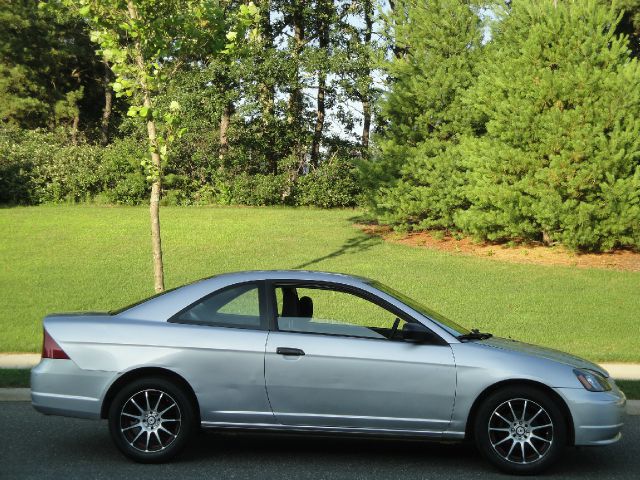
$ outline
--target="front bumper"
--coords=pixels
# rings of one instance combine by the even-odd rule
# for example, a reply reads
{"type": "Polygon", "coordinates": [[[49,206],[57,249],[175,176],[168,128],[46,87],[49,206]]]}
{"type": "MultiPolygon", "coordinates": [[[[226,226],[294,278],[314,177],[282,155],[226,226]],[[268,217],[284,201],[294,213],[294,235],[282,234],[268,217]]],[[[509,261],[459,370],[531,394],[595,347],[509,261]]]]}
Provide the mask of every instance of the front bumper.
{"type": "Polygon", "coordinates": [[[614,385],[612,390],[607,392],[590,392],[582,388],[555,388],[556,392],[563,397],[571,413],[574,427],[575,438],[574,445],[579,446],[591,446],[606,445],[617,442],[622,436],[621,432],[625,416],[626,396],[614,385]]]}
{"type": "Polygon", "coordinates": [[[112,372],[85,370],[78,367],[72,360],[52,359],[42,359],[40,363],[31,370],[31,391],[32,405],[37,411],[46,414],[96,419],[100,418],[102,398],[107,388],[111,383],[116,374],[112,372]]]}

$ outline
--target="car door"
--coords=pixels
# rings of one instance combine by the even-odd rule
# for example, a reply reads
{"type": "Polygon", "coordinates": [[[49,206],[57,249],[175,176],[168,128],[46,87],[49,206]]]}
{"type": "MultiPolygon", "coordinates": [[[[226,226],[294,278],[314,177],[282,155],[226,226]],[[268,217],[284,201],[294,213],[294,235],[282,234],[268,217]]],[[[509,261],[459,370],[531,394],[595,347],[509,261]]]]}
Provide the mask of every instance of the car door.
{"type": "Polygon", "coordinates": [[[453,354],[448,343],[418,344],[400,340],[403,323],[415,321],[388,305],[384,307],[352,291],[346,292],[339,285],[296,284],[273,284],[271,299],[275,316],[274,329],[268,335],[265,360],[265,378],[269,400],[277,421],[290,426],[331,427],[437,432],[446,430],[450,422],[455,394],[456,376],[453,354]]]}
{"type": "Polygon", "coordinates": [[[264,354],[268,331],[268,322],[265,315],[265,289],[263,282],[249,282],[229,286],[208,295],[173,316],[169,321],[171,332],[170,343],[183,346],[176,355],[165,359],[168,364],[175,364],[174,369],[188,380],[198,398],[203,424],[211,426],[243,425],[258,423],[275,423],[274,417],[267,398],[264,380],[264,354]]]}

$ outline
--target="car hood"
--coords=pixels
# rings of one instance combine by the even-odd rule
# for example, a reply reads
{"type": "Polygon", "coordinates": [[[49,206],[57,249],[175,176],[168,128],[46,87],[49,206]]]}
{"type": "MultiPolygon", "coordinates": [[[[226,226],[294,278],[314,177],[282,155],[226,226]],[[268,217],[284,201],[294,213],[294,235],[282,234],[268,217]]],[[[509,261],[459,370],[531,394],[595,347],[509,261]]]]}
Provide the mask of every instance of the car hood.
{"type": "Polygon", "coordinates": [[[518,352],[529,355],[548,359],[571,366],[575,368],[594,370],[607,377],[609,376],[608,372],[598,365],[579,357],[556,350],[525,343],[510,339],[492,337],[492,338],[478,342],[489,347],[518,352]]]}

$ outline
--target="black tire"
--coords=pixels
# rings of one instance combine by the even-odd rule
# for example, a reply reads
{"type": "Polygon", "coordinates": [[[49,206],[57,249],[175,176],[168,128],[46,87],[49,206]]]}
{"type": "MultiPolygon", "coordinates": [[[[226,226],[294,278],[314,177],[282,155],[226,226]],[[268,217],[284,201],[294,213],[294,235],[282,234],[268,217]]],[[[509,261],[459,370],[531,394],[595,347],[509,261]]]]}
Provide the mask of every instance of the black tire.
{"type": "Polygon", "coordinates": [[[196,416],[194,406],[183,389],[164,377],[148,377],[133,381],[118,392],[110,405],[108,417],[110,434],[117,448],[125,455],[136,462],[145,463],[160,463],[170,460],[183,449],[196,430],[196,416]]]}
{"type": "Polygon", "coordinates": [[[567,423],[562,410],[555,400],[542,390],[534,387],[522,385],[506,387],[493,393],[483,401],[477,412],[474,424],[474,437],[477,448],[486,459],[500,470],[511,474],[530,475],[539,473],[548,468],[557,460],[565,447],[568,440],[567,423]]]}

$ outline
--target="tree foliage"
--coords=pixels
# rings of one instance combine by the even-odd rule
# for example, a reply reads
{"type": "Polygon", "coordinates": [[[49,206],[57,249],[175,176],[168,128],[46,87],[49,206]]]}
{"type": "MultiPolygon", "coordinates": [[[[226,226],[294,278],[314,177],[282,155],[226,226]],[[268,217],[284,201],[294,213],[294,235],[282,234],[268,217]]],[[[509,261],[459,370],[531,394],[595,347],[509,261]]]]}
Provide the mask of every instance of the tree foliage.
{"type": "MultiPolygon", "coordinates": [[[[453,41],[420,42],[419,38],[396,43],[403,53],[392,60],[388,71],[393,81],[386,102],[386,131],[380,141],[381,155],[372,168],[383,170],[373,187],[379,218],[403,228],[442,228],[460,231],[488,241],[522,240],[564,244],[576,249],[601,251],[623,246],[640,246],[640,68],[628,47],[628,36],[618,34],[619,10],[608,3],[592,0],[565,2],[521,0],[493,13],[497,16],[489,43],[481,48],[463,36],[469,29],[457,27],[448,33],[453,41]],[[445,73],[441,77],[437,67],[411,60],[415,51],[421,61],[435,60],[445,73]],[[447,53],[446,48],[458,45],[457,51],[447,53]],[[441,60],[436,55],[442,50],[446,53],[441,60]]],[[[404,5],[401,14],[409,16],[402,25],[445,25],[465,21],[473,25],[467,1],[440,1],[404,5]],[[437,16],[455,20],[435,20],[437,7],[444,8],[437,16]]],[[[430,38],[438,38],[436,26],[431,26],[430,38]]],[[[402,29],[395,34],[402,40],[402,29]]]]}
{"type": "Polygon", "coordinates": [[[425,2],[414,0],[395,2],[395,9],[387,19],[395,54],[385,65],[391,88],[381,101],[381,133],[377,139],[380,151],[380,156],[364,166],[364,173],[373,193],[369,201],[379,217],[384,221],[413,228],[448,227],[452,222],[452,213],[463,204],[458,191],[463,180],[457,165],[458,155],[455,150],[462,135],[474,130],[461,97],[475,80],[475,66],[481,39],[480,19],[470,3],[460,0],[440,0],[425,2]]]}
{"type": "Polygon", "coordinates": [[[38,2],[30,0],[0,0],[0,123],[9,123],[27,128],[70,126],[81,109],[84,128],[91,131],[101,111],[96,107],[102,94],[101,77],[103,68],[94,52],[87,29],[82,20],[68,11],[54,11],[38,8],[38,2]]]}
{"type": "Polygon", "coordinates": [[[379,220],[401,229],[446,229],[493,241],[539,241],[564,244],[585,251],[639,246],[638,157],[640,3],[636,0],[519,0],[511,2],[467,0],[254,0],[255,5],[241,0],[0,0],[0,180],[3,202],[28,203],[90,199],[118,203],[222,204],[348,206],[364,201],[379,220]]]}
{"type": "Polygon", "coordinates": [[[471,207],[456,214],[456,223],[460,228],[483,238],[494,239],[520,238],[562,243],[579,249],[606,250],[623,245],[640,245],[640,66],[637,60],[630,60],[627,39],[616,35],[617,14],[612,8],[593,1],[555,3],[549,2],[517,2],[505,18],[481,67],[477,84],[467,94],[467,105],[480,116],[486,128],[486,135],[468,138],[464,143],[463,155],[467,176],[464,194],[471,207]]]}

